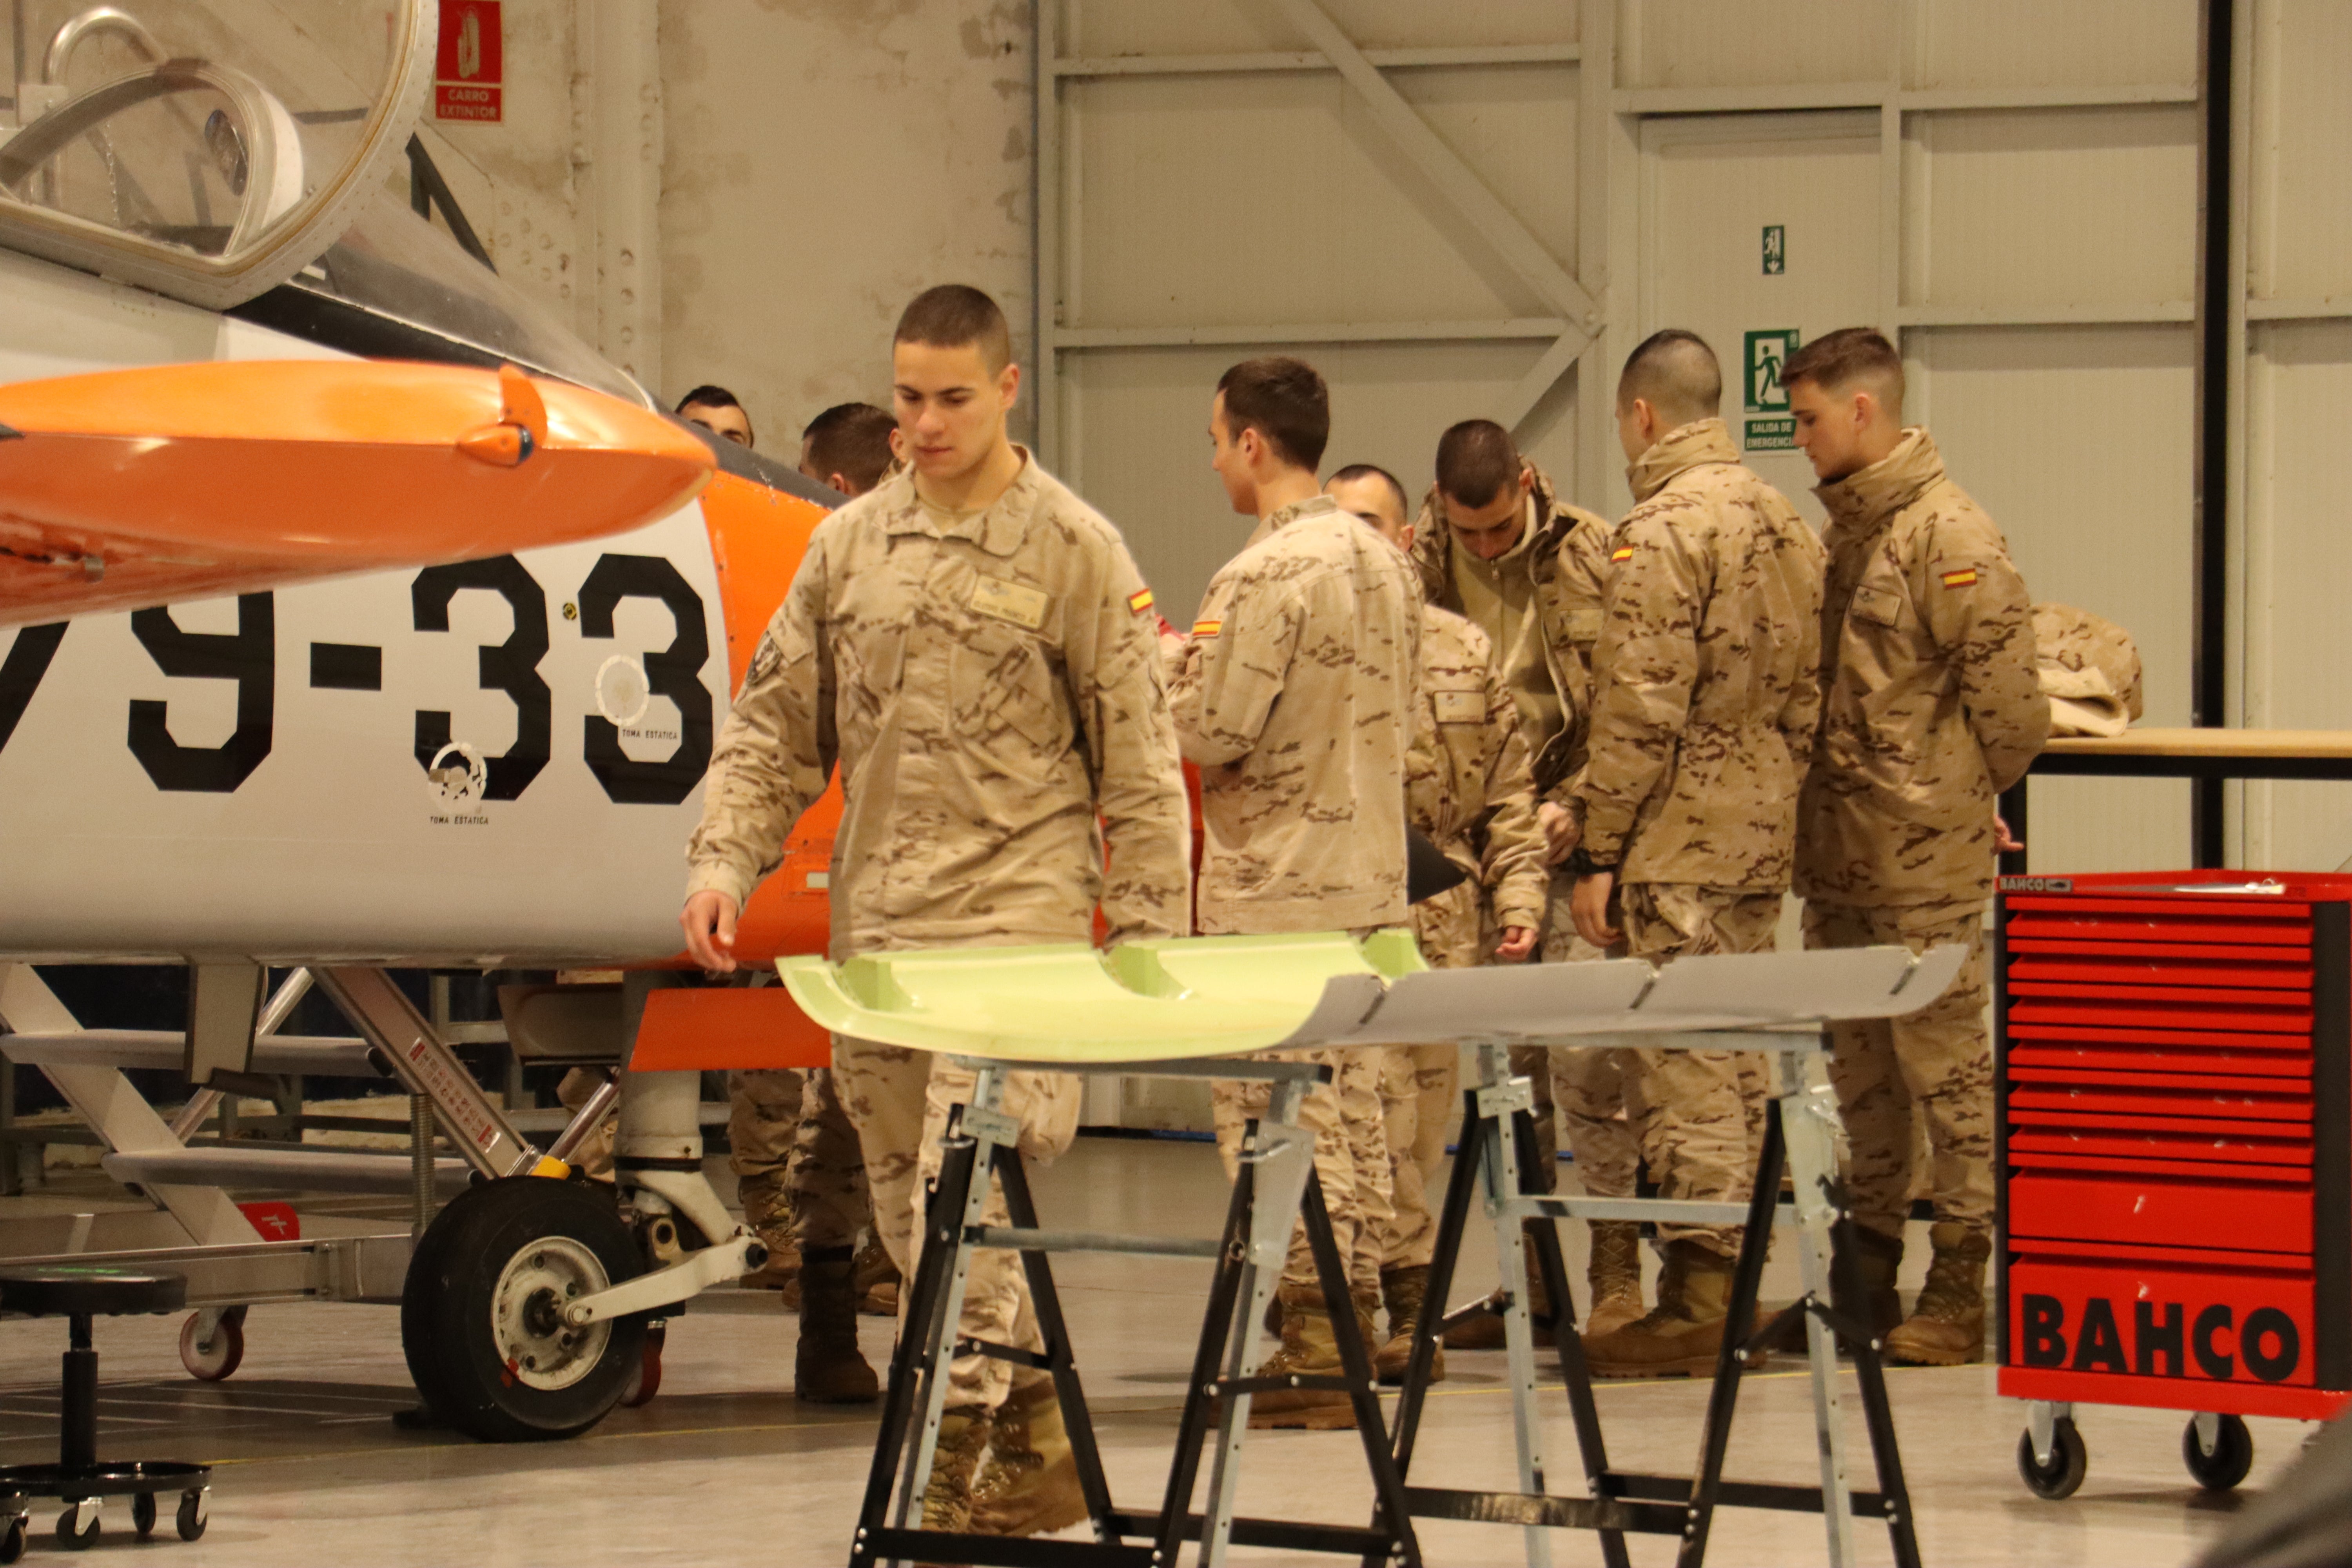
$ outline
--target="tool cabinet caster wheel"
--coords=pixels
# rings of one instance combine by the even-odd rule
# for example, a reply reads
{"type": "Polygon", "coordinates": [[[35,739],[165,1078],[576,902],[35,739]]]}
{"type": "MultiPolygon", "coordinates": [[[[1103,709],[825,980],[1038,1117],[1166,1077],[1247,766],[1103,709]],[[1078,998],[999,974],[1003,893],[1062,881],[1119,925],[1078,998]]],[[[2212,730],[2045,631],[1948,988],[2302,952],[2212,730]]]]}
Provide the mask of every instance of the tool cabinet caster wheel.
{"type": "Polygon", "coordinates": [[[619,1404],[627,1408],[638,1408],[649,1404],[656,1396],[662,1382],[663,1354],[666,1339],[666,1325],[653,1324],[646,1330],[639,1373],[630,1383],[619,1404]]]}
{"type": "Polygon", "coordinates": [[[184,1492],[178,1506],[175,1521],[178,1536],[184,1542],[194,1542],[205,1535],[208,1523],[208,1489],[184,1492]]]}
{"type": "Polygon", "coordinates": [[[4,1531],[0,1531],[0,1564],[15,1563],[22,1558],[26,1549],[27,1540],[27,1515],[18,1514],[9,1518],[4,1531]]]}
{"type": "Polygon", "coordinates": [[[210,1382],[224,1381],[237,1370],[245,1352],[244,1324],[247,1309],[240,1305],[225,1310],[207,1346],[199,1344],[198,1331],[203,1313],[192,1313],[184,1324],[179,1342],[180,1357],[186,1371],[195,1379],[210,1382]]]}
{"type": "Polygon", "coordinates": [[[86,1551],[96,1543],[100,1531],[100,1501],[95,1498],[68,1502],[58,1517],[55,1531],[58,1545],[69,1551],[86,1551]]]}
{"type": "Polygon", "coordinates": [[[2254,1454],[2251,1434],[2242,1418],[2232,1414],[2220,1416],[2215,1446],[2210,1453],[2200,1441],[2196,1420],[2192,1417],[2184,1430],[2182,1442],[2183,1457],[2187,1468],[2203,1489],[2226,1492],[2237,1487],[2249,1473],[2254,1454]]]}
{"type": "Polygon", "coordinates": [[[131,1508],[131,1518],[135,1531],[141,1539],[145,1539],[152,1533],[157,1520],[157,1506],[153,1493],[139,1493],[134,1496],[131,1508]]]}
{"type": "Polygon", "coordinates": [[[2036,1459],[2031,1430],[2021,1433],[2017,1452],[2020,1473],[2032,1493],[2045,1500],[2060,1500],[2075,1493],[2086,1477],[2088,1452],[2072,1417],[2060,1417],[2054,1423],[2051,1464],[2046,1469],[2036,1459]]]}

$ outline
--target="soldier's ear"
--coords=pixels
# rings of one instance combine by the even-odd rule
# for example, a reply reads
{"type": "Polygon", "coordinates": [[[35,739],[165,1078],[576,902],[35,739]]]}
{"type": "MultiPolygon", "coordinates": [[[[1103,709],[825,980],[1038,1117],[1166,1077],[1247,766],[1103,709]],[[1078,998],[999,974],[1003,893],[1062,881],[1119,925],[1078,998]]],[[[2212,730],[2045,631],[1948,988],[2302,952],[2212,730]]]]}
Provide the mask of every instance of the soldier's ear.
{"type": "Polygon", "coordinates": [[[1408,553],[1412,552],[1416,538],[1416,525],[1409,521],[1402,526],[1399,548],[1408,553]]]}

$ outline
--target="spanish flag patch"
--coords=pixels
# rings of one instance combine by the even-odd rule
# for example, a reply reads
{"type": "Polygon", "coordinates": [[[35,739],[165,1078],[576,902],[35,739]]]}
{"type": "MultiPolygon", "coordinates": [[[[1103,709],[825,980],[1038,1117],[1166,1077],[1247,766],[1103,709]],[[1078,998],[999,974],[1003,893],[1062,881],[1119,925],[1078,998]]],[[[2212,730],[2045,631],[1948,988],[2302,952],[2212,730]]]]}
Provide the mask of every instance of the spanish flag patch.
{"type": "Polygon", "coordinates": [[[1612,563],[1621,563],[1631,559],[1635,552],[1633,546],[1620,546],[1613,551],[1611,557],[1612,563]]]}
{"type": "Polygon", "coordinates": [[[1140,614],[1151,608],[1154,603],[1154,595],[1149,588],[1144,588],[1129,596],[1128,603],[1134,613],[1140,614]]]}
{"type": "Polygon", "coordinates": [[[1940,579],[1942,585],[1948,589],[1957,588],[1977,584],[1979,575],[1976,569],[1970,568],[1942,574],[1940,579]]]}
{"type": "Polygon", "coordinates": [[[1214,637],[1220,634],[1222,627],[1222,621],[1217,619],[1198,620],[1193,624],[1191,635],[1195,637],[1214,637]]]}

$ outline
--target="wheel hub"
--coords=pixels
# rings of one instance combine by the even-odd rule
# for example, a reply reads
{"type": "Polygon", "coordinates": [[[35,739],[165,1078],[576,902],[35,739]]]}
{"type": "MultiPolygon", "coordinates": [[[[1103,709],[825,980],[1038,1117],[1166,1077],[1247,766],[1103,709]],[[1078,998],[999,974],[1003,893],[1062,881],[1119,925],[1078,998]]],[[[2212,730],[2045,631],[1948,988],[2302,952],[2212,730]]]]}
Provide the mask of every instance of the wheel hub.
{"type": "Polygon", "coordinates": [[[596,1364],[610,1336],[610,1325],[602,1321],[574,1329],[562,1320],[563,1303],[605,1288],[610,1283],[605,1269],[590,1248],[569,1237],[548,1236],[518,1250],[501,1270],[491,1298],[492,1330],[496,1350],[509,1376],[530,1387],[545,1390],[563,1389],[581,1380],[596,1364]]]}

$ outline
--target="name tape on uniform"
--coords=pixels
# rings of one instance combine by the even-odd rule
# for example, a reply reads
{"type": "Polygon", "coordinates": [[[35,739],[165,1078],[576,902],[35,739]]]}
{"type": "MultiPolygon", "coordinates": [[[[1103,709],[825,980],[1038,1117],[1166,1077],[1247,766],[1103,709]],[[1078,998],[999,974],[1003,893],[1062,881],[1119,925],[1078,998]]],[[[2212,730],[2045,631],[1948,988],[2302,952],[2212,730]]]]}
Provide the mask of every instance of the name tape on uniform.
{"type": "Polygon", "coordinates": [[[1040,628],[1051,602],[1050,596],[1039,590],[995,577],[982,576],[975,584],[969,606],[977,612],[1034,630],[1040,628]]]}

